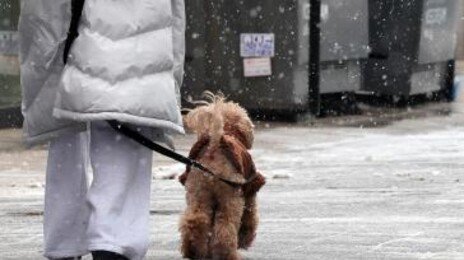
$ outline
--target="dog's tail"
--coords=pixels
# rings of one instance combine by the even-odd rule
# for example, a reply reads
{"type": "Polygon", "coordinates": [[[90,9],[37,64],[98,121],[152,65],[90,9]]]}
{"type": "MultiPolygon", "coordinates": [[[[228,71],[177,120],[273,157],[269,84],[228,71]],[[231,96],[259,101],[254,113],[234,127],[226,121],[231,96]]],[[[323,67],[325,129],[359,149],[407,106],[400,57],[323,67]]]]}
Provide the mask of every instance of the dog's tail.
{"type": "Polygon", "coordinates": [[[225,99],[223,95],[215,95],[211,93],[206,93],[204,96],[210,101],[210,105],[197,108],[193,110],[187,115],[186,120],[186,126],[196,132],[198,136],[208,136],[210,140],[210,146],[217,147],[224,133],[224,119],[222,113],[223,109],[222,109],[225,103],[225,99]]]}

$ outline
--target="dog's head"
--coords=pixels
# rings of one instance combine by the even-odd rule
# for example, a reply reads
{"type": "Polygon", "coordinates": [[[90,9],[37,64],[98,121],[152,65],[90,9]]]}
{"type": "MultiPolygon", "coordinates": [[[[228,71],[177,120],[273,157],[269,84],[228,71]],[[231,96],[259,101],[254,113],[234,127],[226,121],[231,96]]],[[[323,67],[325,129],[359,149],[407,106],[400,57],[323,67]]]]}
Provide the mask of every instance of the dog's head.
{"type": "Polygon", "coordinates": [[[224,132],[225,134],[233,136],[242,142],[242,143],[247,149],[251,149],[254,141],[254,126],[251,120],[248,115],[247,111],[240,106],[236,103],[232,102],[227,102],[223,104],[221,109],[224,120],[224,132]]]}
{"type": "Polygon", "coordinates": [[[204,105],[191,110],[184,118],[184,123],[187,128],[192,130],[199,136],[206,135],[220,131],[224,134],[233,136],[239,140],[247,149],[251,149],[254,139],[254,126],[246,110],[236,103],[226,100],[222,94],[216,95],[207,92],[206,97],[210,101],[201,103],[204,105]]]}

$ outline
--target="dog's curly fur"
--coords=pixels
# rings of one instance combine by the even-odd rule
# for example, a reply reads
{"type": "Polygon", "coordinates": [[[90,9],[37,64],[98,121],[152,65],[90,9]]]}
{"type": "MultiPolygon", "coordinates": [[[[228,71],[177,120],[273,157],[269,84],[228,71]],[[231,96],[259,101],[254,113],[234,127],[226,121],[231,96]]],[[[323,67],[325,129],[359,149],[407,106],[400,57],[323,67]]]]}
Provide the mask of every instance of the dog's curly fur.
{"type": "Polygon", "coordinates": [[[253,125],[245,110],[235,103],[226,101],[222,96],[210,95],[212,101],[208,105],[197,108],[190,112],[185,118],[186,127],[197,133],[198,140],[192,148],[190,153],[190,157],[197,160],[217,174],[229,180],[241,182],[256,174],[252,182],[240,187],[233,187],[213,177],[205,175],[196,169],[187,168],[186,172],[180,176],[179,180],[185,185],[186,191],[187,208],[181,219],[179,229],[181,233],[181,252],[184,257],[194,259],[203,259],[208,258],[233,260],[241,258],[238,252],[239,248],[246,249],[250,247],[255,237],[258,223],[258,217],[256,196],[258,191],[265,183],[264,177],[256,171],[253,161],[247,150],[252,148],[253,140],[253,125]]]}

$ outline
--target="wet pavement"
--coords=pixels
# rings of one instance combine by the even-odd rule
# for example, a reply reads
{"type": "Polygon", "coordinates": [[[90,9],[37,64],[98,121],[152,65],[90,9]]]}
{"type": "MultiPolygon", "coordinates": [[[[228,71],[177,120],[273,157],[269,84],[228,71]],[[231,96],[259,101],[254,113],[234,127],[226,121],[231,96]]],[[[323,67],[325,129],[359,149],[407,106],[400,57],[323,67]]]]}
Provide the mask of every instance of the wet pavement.
{"type": "MultiPolygon", "coordinates": [[[[242,254],[248,259],[464,259],[464,102],[451,104],[443,103],[421,105],[408,109],[396,109],[385,113],[374,110],[361,116],[334,117],[315,120],[310,118],[297,123],[258,122],[255,147],[252,152],[258,167],[268,178],[268,184],[260,194],[261,225],[254,247],[242,254]]],[[[9,129],[0,131],[0,251],[0,259],[41,259],[42,227],[42,215],[46,146],[26,150],[19,145],[20,130],[9,129]]],[[[183,167],[156,155],[155,160],[151,210],[151,244],[147,259],[180,259],[177,225],[184,203],[184,189],[170,176],[182,172],[183,167]]],[[[180,152],[186,154],[195,137],[189,135],[176,140],[180,152]]]]}

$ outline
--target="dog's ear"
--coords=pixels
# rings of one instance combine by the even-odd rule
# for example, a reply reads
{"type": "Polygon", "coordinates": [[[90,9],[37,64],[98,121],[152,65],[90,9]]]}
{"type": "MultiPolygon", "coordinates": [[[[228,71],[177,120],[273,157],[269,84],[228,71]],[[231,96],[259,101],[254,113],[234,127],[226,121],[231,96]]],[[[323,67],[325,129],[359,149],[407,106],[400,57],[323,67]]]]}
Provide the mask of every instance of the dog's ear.
{"type": "Polygon", "coordinates": [[[200,107],[193,110],[190,113],[183,117],[183,122],[185,127],[191,131],[197,134],[198,138],[200,138],[203,136],[209,136],[214,139],[214,136],[222,136],[223,132],[224,124],[222,114],[216,109],[217,104],[213,104],[208,106],[200,107]]]}
{"type": "Polygon", "coordinates": [[[257,175],[253,181],[243,186],[243,192],[245,197],[248,197],[254,195],[265,185],[266,181],[265,177],[259,172],[256,172],[256,176],[257,175]]]}
{"type": "Polygon", "coordinates": [[[203,107],[198,107],[191,111],[186,115],[183,118],[183,123],[186,129],[187,129],[200,135],[201,131],[204,127],[204,117],[209,114],[209,110],[210,110],[209,106],[201,106],[203,107]]]}

